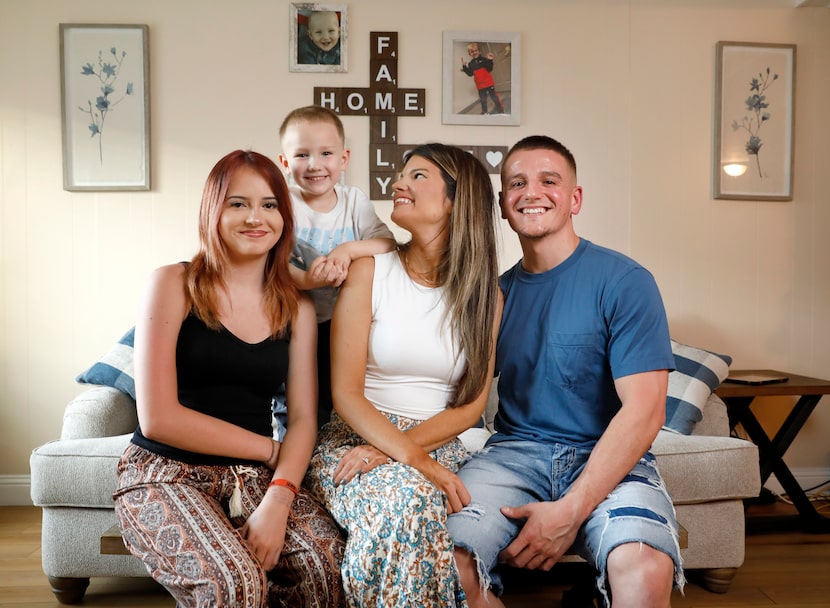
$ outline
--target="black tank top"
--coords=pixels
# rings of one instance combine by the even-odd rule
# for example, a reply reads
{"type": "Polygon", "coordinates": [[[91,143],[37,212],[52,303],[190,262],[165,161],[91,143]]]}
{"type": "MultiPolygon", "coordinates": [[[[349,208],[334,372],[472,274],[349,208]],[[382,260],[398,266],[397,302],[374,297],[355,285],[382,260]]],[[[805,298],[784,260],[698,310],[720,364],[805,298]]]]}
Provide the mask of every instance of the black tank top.
{"type": "MultiPolygon", "coordinates": [[[[231,423],[264,436],[272,436],[271,402],[287,375],[288,363],[288,339],[269,339],[256,344],[249,344],[239,339],[224,327],[217,331],[209,328],[191,313],[183,322],[177,342],[176,357],[179,402],[184,406],[231,423]]],[[[151,440],[143,436],[140,427],[134,433],[132,442],[157,454],[192,464],[228,465],[246,462],[238,459],[194,453],[151,440]]]]}

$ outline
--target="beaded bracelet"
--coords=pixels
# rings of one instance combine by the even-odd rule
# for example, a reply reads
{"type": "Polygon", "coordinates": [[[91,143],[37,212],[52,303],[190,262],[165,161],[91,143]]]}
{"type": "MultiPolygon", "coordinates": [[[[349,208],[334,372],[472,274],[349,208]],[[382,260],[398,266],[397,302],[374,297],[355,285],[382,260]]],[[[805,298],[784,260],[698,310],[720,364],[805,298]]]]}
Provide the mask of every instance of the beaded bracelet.
{"type": "Polygon", "coordinates": [[[282,478],[277,478],[279,479],[274,479],[269,483],[269,487],[286,487],[296,496],[298,495],[299,491],[298,487],[292,482],[286,479],[282,478]]]}

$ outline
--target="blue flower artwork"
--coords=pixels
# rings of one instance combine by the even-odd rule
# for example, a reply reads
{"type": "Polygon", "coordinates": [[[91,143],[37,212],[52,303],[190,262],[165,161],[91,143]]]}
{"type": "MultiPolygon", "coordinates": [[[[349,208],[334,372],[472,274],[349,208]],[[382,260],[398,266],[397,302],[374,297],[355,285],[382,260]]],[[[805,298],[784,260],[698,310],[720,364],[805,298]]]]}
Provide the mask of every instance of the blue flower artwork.
{"type": "Polygon", "coordinates": [[[98,137],[99,159],[102,165],[104,161],[103,133],[108,115],[116,106],[134,93],[134,87],[132,82],[127,82],[120,94],[116,85],[124,61],[127,55],[126,51],[118,51],[116,47],[110,47],[109,55],[105,60],[103,51],[99,51],[97,63],[89,62],[82,66],[80,73],[85,76],[90,76],[98,80],[100,86],[99,93],[94,100],[88,99],[86,107],[82,106],[78,108],[81,112],[89,115],[89,131],[92,138],[98,137]]]}
{"type": "Polygon", "coordinates": [[[744,130],[748,133],[748,138],[744,148],[749,156],[754,156],[759,177],[763,178],[764,174],[762,170],[760,158],[760,151],[763,145],[763,141],[760,136],[760,131],[763,125],[771,119],[771,114],[766,110],[770,107],[765,94],[771,84],[779,78],[778,73],[772,73],[768,66],[765,72],[759,72],[757,77],[752,78],[749,84],[750,94],[745,103],[748,114],[744,116],[740,122],[734,120],[732,124],[733,131],[744,130]]]}

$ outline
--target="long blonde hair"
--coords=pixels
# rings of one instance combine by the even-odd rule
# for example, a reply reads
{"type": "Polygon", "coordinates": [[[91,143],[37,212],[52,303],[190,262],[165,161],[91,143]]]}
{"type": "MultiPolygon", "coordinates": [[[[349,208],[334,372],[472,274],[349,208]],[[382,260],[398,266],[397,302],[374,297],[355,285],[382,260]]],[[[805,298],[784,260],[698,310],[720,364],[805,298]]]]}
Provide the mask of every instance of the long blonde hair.
{"type": "Polygon", "coordinates": [[[252,169],[266,181],[277,200],[279,211],[283,221],[283,233],[274,247],[268,252],[263,279],[265,306],[270,324],[272,337],[284,336],[298,310],[298,292],[290,278],[288,264],[294,241],[294,222],[289,192],[282,173],[273,161],[261,154],[251,151],[235,150],[218,161],[207,178],[202,197],[199,218],[199,250],[188,265],[185,275],[187,296],[193,313],[209,327],[217,329],[222,326],[218,318],[218,291],[227,287],[223,278],[229,263],[227,247],[219,233],[219,220],[225,204],[229,182],[234,172],[244,167],[252,169]]]}
{"type": "Polygon", "coordinates": [[[498,278],[495,244],[495,199],[490,177],[483,165],[470,154],[456,147],[438,143],[428,143],[408,151],[403,158],[404,166],[413,155],[421,157],[439,166],[446,188],[447,197],[453,202],[449,228],[449,236],[437,269],[437,284],[443,286],[451,330],[466,355],[467,364],[449,408],[470,402],[481,392],[486,381],[493,338],[493,323],[497,300],[498,278]]]}

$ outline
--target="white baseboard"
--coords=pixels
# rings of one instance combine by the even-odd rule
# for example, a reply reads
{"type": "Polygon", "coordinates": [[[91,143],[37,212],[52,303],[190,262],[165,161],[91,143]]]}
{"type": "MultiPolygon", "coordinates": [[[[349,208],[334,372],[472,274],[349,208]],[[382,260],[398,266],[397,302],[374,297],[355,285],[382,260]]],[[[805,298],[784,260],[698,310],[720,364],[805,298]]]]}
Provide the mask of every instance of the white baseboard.
{"type": "MultiPolygon", "coordinates": [[[[816,468],[792,468],[791,471],[801,487],[805,489],[813,488],[830,480],[830,468],[814,467],[816,468]]],[[[764,485],[768,489],[778,495],[785,493],[785,491],[773,474],[764,485]]]]}
{"type": "Polygon", "coordinates": [[[30,494],[30,475],[0,475],[0,506],[32,506],[30,494]]]}

